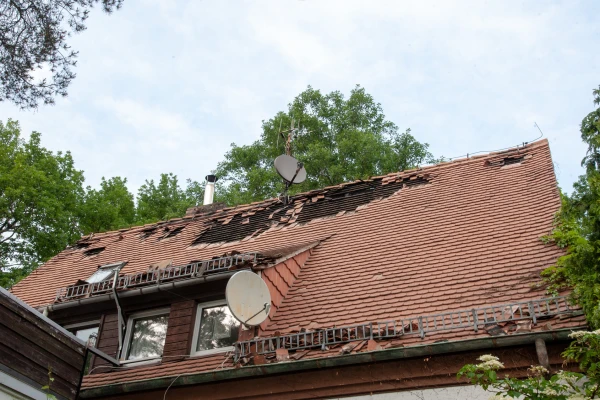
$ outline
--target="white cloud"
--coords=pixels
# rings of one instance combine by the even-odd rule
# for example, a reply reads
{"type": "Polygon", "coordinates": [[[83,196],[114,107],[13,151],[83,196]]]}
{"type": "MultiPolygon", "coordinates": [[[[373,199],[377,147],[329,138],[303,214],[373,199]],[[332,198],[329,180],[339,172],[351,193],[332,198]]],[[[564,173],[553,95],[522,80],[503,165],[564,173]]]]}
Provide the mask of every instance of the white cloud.
{"type": "Polygon", "coordinates": [[[42,107],[37,113],[23,112],[6,103],[0,105],[0,119],[19,118],[25,131],[42,131],[44,144],[51,149],[72,149],[78,167],[84,169],[89,183],[97,186],[101,176],[128,176],[132,188],[162,172],[174,172],[181,178],[201,179],[222,157],[231,142],[248,144],[260,136],[261,122],[284,108],[307,84],[324,91],[340,90],[346,93],[360,83],[382,104],[386,115],[403,129],[410,127],[417,139],[429,142],[435,155],[453,156],[509,146],[538,136],[533,121],[541,125],[551,144],[561,186],[568,189],[581,171],[579,161],[585,150],[579,139],[578,122],[592,109],[591,90],[600,83],[600,53],[594,51],[600,30],[594,17],[600,10],[599,3],[591,1],[518,2],[440,1],[349,1],[176,2],[127,0],[123,8],[108,17],[96,9],[89,18],[88,30],[73,37],[72,46],[81,53],[76,76],[67,99],[59,99],[55,107],[42,107]]]}

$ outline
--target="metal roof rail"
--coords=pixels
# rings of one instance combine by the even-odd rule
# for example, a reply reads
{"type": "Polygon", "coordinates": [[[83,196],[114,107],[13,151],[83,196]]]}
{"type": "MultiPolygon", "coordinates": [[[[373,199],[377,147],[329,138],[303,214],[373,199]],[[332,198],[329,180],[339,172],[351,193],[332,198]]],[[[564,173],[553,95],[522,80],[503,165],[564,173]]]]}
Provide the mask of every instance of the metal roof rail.
{"type": "Polygon", "coordinates": [[[471,328],[476,332],[481,328],[505,322],[524,320],[531,320],[535,325],[540,318],[547,318],[561,314],[573,313],[578,310],[572,307],[567,296],[533,300],[427,315],[411,317],[395,321],[371,322],[340,327],[335,327],[289,334],[272,337],[254,339],[235,343],[235,360],[255,354],[266,354],[275,353],[277,349],[286,349],[290,351],[317,348],[324,350],[330,345],[362,340],[377,339],[388,339],[408,335],[418,335],[423,339],[428,332],[437,332],[447,330],[471,328]]]}

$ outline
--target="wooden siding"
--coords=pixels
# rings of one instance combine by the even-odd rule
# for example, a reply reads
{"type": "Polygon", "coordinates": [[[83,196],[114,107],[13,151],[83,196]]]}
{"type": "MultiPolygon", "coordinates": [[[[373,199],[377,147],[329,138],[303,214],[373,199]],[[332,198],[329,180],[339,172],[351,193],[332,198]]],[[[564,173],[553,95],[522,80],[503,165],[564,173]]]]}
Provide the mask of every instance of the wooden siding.
{"type": "Polygon", "coordinates": [[[25,377],[39,385],[38,389],[50,383],[50,391],[61,397],[69,399],[75,399],[77,395],[85,362],[86,347],[71,335],[45,319],[41,314],[19,302],[2,291],[0,295],[0,363],[6,366],[11,370],[25,377]],[[50,382],[48,374],[50,370],[54,381],[50,382]]]}
{"type": "Polygon", "coordinates": [[[271,319],[276,313],[294,282],[298,277],[302,268],[307,260],[311,256],[312,249],[309,249],[272,267],[262,270],[262,277],[270,291],[271,299],[271,307],[268,318],[260,325],[259,336],[269,324],[271,319]]]}
{"type": "Polygon", "coordinates": [[[194,319],[196,311],[196,301],[191,300],[187,301],[172,303],[171,306],[165,343],[162,360],[163,363],[178,361],[183,359],[190,354],[190,349],[194,326],[194,319]]]}

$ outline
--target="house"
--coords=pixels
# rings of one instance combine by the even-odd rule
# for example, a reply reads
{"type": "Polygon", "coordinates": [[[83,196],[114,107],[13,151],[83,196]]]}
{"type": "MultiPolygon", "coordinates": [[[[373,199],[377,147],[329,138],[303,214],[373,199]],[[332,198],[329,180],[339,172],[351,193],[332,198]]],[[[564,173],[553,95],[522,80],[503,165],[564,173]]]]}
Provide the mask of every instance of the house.
{"type": "Polygon", "coordinates": [[[532,363],[562,369],[560,353],[567,346],[569,332],[587,326],[583,315],[564,295],[549,298],[540,282],[540,271],[554,264],[563,251],[539,239],[550,232],[560,200],[548,142],[544,140],[507,150],[344,184],[292,196],[287,203],[277,198],[228,209],[214,205],[191,208],[184,218],[87,236],[52,259],[12,289],[13,293],[63,326],[98,330],[97,349],[120,361],[112,364],[96,356],[78,394],[82,398],[155,399],[191,399],[258,398],[262,399],[351,398],[404,399],[415,393],[424,398],[486,398],[490,395],[456,380],[457,369],[485,353],[499,356],[512,376],[524,376],[532,363]],[[258,327],[245,327],[232,317],[224,298],[228,279],[240,269],[258,273],[270,289],[271,303],[268,318],[258,327]]]}

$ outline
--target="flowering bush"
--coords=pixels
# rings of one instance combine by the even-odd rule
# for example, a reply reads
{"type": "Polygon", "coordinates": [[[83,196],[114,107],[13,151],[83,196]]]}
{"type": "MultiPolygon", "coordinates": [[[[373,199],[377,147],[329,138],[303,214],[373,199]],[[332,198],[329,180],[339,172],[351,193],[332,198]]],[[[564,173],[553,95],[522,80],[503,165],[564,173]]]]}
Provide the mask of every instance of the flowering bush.
{"type": "Polygon", "coordinates": [[[482,387],[495,393],[489,400],[494,400],[514,398],[522,398],[526,400],[544,400],[548,399],[565,400],[580,400],[597,399],[600,395],[600,329],[592,332],[581,331],[573,332],[570,336],[574,340],[562,354],[566,362],[571,361],[578,362],[581,373],[563,371],[553,374],[542,366],[532,366],[528,370],[528,377],[524,379],[512,378],[506,374],[503,378],[498,378],[498,371],[504,368],[504,364],[496,357],[491,355],[483,355],[477,359],[481,363],[465,365],[458,373],[458,378],[467,378],[471,383],[482,387]]]}

